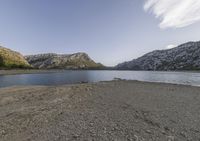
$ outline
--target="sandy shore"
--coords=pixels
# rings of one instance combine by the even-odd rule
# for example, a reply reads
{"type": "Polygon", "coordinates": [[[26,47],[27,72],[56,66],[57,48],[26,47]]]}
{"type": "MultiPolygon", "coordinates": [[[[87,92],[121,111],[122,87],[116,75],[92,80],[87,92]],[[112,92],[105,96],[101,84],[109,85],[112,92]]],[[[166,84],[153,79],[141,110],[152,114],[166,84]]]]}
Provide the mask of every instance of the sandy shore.
{"type": "Polygon", "coordinates": [[[103,141],[159,141],[200,141],[200,88],[196,87],[176,85],[130,81],[113,81],[109,82],[105,82],[86,84],[69,85],[53,87],[47,86],[12,87],[0,89],[0,141],[64,141],[83,140],[90,141],[94,140],[103,141]]]}

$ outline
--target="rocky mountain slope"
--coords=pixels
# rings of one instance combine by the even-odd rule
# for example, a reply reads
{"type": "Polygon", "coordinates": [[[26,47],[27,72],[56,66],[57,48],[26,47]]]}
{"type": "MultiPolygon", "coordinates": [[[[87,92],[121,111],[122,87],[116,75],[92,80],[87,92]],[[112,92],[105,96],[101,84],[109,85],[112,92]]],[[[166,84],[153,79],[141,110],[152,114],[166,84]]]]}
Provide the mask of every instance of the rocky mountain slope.
{"type": "Polygon", "coordinates": [[[77,53],[73,54],[69,54],[65,55],[66,54],[61,55],[57,54],[41,54],[35,55],[25,56],[25,59],[33,66],[31,67],[42,69],[79,69],[99,69],[103,67],[103,65],[98,63],[96,63],[85,53],[77,53]]]}
{"type": "Polygon", "coordinates": [[[133,61],[126,62],[119,64],[115,67],[116,69],[127,70],[166,70],[164,71],[171,70],[200,70],[200,41],[198,42],[189,42],[181,45],[175,48],[166,50],[156,50],[152,52],[146,54],[141,57],[131,60],[133,61]]]}
{"type": "Polygon", "coordinates": [[[3,68],[29,68],[30,66],[29,64],[20,53],[16,52],[6,48],[0,46],[0,69],[3,68]]]}

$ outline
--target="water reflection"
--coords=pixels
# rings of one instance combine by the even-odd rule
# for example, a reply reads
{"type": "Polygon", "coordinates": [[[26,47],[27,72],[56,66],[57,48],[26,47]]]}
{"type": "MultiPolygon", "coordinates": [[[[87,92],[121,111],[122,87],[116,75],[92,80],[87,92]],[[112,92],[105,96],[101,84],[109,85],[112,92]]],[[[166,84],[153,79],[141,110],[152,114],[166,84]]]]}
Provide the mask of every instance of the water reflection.
{"type": "Polygon", "coordinates": [[[118,78],[132,80],[146,81],[153,82],[161,82],[178,84],[182,84],[199,86],[200,84],[200,73],[182,72],[162,72],[140,71],[63,71],[63,72],[40,74],[30,74],[12,75],[8,75],[0,76],[0,87],[3,87],[17,85],[56,85],[69,84],[81,82],[93,82],[104,81],[113,80],[114,78],[118,78]]]}

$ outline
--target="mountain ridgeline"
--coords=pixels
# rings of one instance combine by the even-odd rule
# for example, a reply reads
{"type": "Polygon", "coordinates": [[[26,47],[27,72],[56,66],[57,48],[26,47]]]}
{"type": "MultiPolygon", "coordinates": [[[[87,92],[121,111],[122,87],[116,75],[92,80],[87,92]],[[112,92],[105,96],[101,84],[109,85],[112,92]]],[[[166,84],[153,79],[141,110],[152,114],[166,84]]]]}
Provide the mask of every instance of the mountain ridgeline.
{"type": "Polygon", "coordinates": [[[94,62],[86,53],[65,54],[62,55],[50,53],[48,54],[42,54],[25,56],[25,58],[33,68],[44,69],[102,69],[104,66],[102,64],[94,62]]]}
{"type": "Polygon", "coordinates": [[[103,69],[104,67],[102,64],[94,62],[86,53],[65,54],[61,55],[51,53],[47,54],[43,54],[24,56],[17,52],[4,47],[1,47],[0,45],[0,69],[17,69],[21,68],[26,69],[26,68],[31,69],[29,68],[38,69],[103,69]]]}
{"type": "Polygon", "coordinates": [[[131,61],[125,62],[117,65],[117,66],[110,68],[106,67],[101,64],[94,61],[85,53],[65,54],[56,54],[52,53],[24,56],[17,52],[0,46],[0,69],[26,68],[43,69],[82,69],[104,69],[127,70],[142,70],[165,71],[188,70],[200,70],[200,41],[198,42],[190,42],[180,45],[176,48],[164,50],[156,50],[146,54],[138,58],[131,61]]]}
{"type": "Polygon", "coordinates": [[[161,71],[180,70],[200,70],[200,41],[198,42],[190,42],[180,45],[177,47],[172,49],[164,50],[156,50],[152,52],[146,54],[141,57],[134,59],[131,61],[126,62],[119,64],[116,67],[115,65],[115,69],[124,70],[150,70],[161,71]]]}
{"type": "Polygon", "coordinates": [[[30,65],[20,53],[13,51],[4,47],[1,47],[0,45],[0,69],[5,69],[20,68],[28,68],[32,67],[30,65]]]}

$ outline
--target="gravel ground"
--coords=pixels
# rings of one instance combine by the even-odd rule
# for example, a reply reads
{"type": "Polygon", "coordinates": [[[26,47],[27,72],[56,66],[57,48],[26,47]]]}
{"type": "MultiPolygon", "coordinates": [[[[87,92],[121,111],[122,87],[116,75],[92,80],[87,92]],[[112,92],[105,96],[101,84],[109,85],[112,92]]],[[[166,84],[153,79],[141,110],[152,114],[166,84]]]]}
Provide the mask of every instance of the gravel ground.
{"type": "Polygon", "coordinates": [[[109,82],[103,82],[86,84],[82,84],[59,86],[35,86],[0,88],[0,141],[75,141],[79,140],[84,141],[157,141],[200,141],[200,88],[196,87],[188,86],[154,83],[131,81],[113,81],[109,82]]]}

